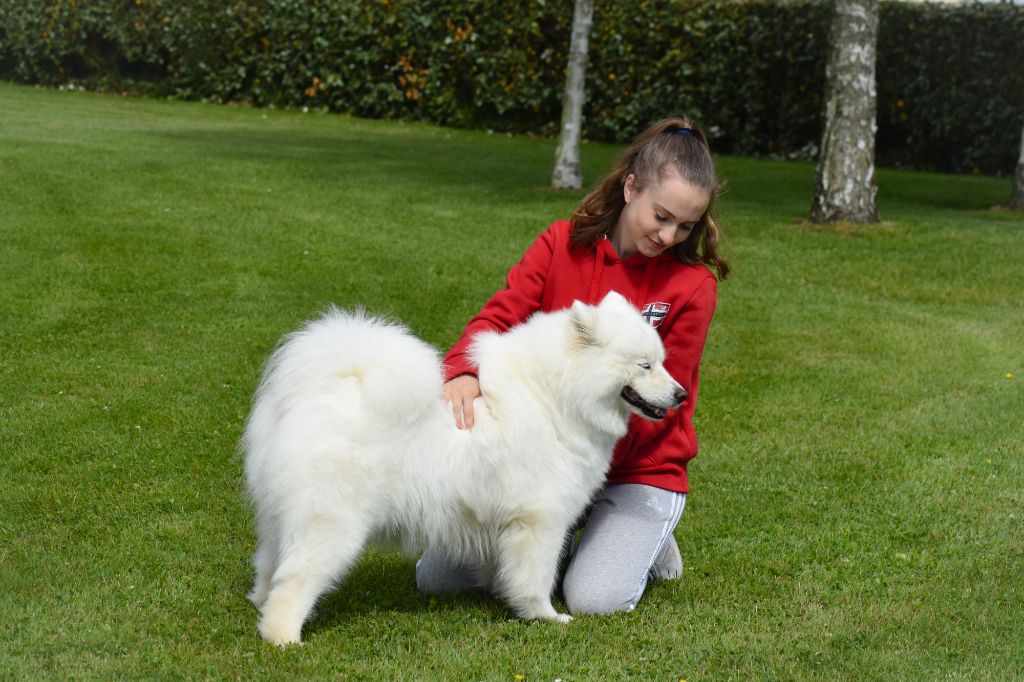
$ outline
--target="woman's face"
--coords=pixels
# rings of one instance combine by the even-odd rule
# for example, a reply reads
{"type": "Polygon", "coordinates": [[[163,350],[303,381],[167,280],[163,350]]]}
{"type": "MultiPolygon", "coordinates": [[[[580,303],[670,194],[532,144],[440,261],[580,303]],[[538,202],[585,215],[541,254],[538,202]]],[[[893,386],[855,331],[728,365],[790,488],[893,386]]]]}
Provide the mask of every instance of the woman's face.
{"type": "Polygon", "coordinates": [[[611,238],[612,243],[621,258],[626,258],[638,252],[649,257],[657,256],[666,250],[686,240],[695,225],[705,214],[711,199],[710,193],[685,181],[673,170],[666,177],[642,189],[637,188],[633,174],[627,177],[623,190],[626,204],[623,209],[611,238]]]}

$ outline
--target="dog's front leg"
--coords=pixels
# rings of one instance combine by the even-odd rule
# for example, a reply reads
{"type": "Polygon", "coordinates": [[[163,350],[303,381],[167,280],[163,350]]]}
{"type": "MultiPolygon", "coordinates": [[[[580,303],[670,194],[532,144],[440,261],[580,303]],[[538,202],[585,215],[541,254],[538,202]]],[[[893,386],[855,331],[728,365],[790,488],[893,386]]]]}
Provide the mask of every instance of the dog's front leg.
{"type": "Polygon", "coordinates": [[[526,619],[541,619],[565,622],[572,620],[570,615],[557,613],[551,602],[551,598],[564,539],[567,527],[538,523],[532,515],[521,515],[505,526],[498,538],[498,564],[495,579],[495,588],[519,617],[526,619]]]}

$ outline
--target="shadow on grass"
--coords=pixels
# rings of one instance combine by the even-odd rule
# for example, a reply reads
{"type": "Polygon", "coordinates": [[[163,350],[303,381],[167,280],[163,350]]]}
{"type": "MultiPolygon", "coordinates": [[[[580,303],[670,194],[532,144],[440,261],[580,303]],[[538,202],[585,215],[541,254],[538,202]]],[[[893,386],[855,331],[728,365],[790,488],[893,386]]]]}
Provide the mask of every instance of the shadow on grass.
{"type": "Polygon", "coordinates": [[[993,177],[903,171],[894,169],[879,169],[877,181],[884,203],[915,207],[931,211],[937,208],[961,211],[986,211],[1009,195],[1010,180],[1006,179],[1005,189],[993,177]]]}
{"type": "Polygon", "coordinates": [[[155,137],[172,141],[177,148],[192,147],[201,152],[201,156],[246,164],[273,164],[273,173],[305,179],[335,179],[339,182],[378,183],[383,190],[396,181],[403,184],[442,187],[447,191],[478,195],[483,191],[507,191],[511,186],[540,188],[548,185],[546,157],[550,156],[549,144],[544,140],[528,141],[499,137],[482,139],[460,134],[447,138],[443,131],[398,136],[367,131],[356,134],[340,129],[335,133],[297,130],[210,129],[150,133],[155,137]]]}
{"type": "Polygon", "coordinates": [[[497,598],[482,590],[438,595],[425,595],[417,589],[415,581],[415,560],[393,552],[370,551],[363,556],[352,571],[340,585],[325,595],[318,603],[312,616],[303,629],[304,639],[319,632],[329,631],[345,625],[349,621],[378,615],[384,612],[395,614],[414,614],[470,610],[496,620],[508,620],[512,615],[497,598]]]}
{"type": "Polygon", "coordinates": [[[815,223],[807,218],[793,220],[790,224],[799,232],[810,233],[816,232],[844,236],[905,235],[908,230],[901,224],[885,221],[874,223],[859,223],[842,220],[825,223],[815,223]]]}

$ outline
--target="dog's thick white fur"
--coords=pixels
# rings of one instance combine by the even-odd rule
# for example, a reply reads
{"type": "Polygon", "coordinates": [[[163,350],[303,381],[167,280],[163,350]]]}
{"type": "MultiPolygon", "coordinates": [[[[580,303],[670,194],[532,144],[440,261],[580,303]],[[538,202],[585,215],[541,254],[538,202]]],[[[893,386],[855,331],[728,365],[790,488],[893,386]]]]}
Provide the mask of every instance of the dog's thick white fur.
{"type": "Polygon", "coordinates": [[[452,557],[491,567],[489,584],[521,618],[567,621],[571,617],[556,612],[550,600],[563,541],[569,528],[604,480],[615,442],[626,433],[630,412],[656,420],[683,401],[687,393],[663,369],[664,349],[656,332],[623,297],[613,292],[596,307],[577,303],[569,310],[537,315],[506,333],[481,333],[473,345],[483,397],[476,400],[473,430],[457,430],[450,409],[442,401],[442,371],[437,352],[398,325],[358,312],[331,311],[286,338],[268,362],[243,439],[248,490],[255,508],[259,543],[254,557],[255,585],[249,597],[261,612],[259,631],[266,640],[277,645],[299,642],[302,626],[319,596],[343,578],[374,535],[396,536],[408,551],[430,545],[452,557]]]}

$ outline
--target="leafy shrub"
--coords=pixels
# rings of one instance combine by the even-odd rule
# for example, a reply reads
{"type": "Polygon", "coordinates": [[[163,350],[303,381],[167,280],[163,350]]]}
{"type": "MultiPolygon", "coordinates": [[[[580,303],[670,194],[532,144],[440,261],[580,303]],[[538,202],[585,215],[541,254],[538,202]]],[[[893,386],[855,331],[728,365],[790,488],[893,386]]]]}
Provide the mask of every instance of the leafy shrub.
{"type": "MultiPolygon", "coordinates": [[[[570,0],[158,0],[0,0],[0,78],[52,86],[73,83],[96,89],[268,106],[306,106],[372,117],[425,120],[451,126],[552,134],[559,119],[572,14],[570,0]]],[[[696,116],[708,130],[718,151],[812,157],[820,140],[831,3],[820,0],[674,0],[597,0],[587,79],[586,134],[590,139],[623,142],[660,115],[684,111],[696,116]]],[[[1005,4],[946,5],[885,2],[881,6],[878,73],[878,161],[882,164],[951,171],[1010,172],[1014,165],[1024,109],[1024,7],[1005,4]]]]}

